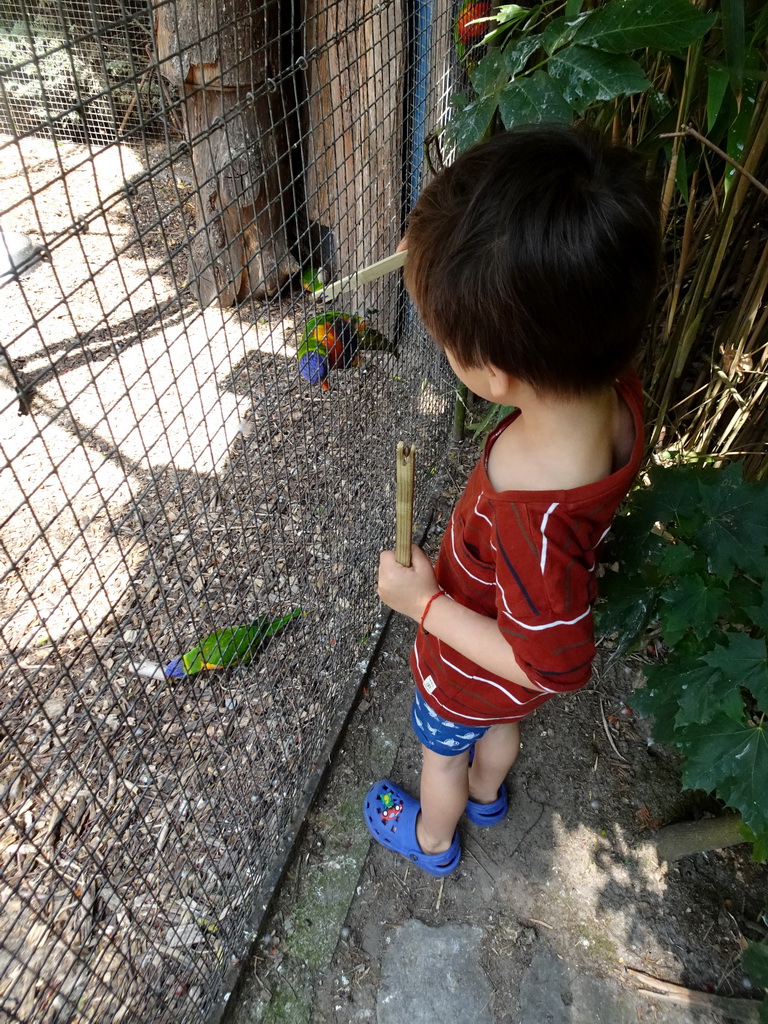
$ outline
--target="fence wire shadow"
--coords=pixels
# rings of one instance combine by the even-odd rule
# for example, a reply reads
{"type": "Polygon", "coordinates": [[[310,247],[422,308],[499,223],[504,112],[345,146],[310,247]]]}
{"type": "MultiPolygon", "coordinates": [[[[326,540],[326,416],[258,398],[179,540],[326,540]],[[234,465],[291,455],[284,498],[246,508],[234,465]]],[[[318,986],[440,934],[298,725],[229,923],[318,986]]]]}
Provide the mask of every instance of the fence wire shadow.
{"type": "Polygon", "coordinates": [[[218,1017],[330,745],[363,675],[383,620],[373,585],[377,552],[394,541],[394,450],[400,438],[418,446],[417,524],[427,520],[432,477],[446,446],[453,394],[448,372],[415,321],[396,275],[347,294],[330,309],[304,287],[304,276],[332,279],[393,252],[423,178],[425,140],[444,123],[457,76],[448,2],[405,10],[391,2],[230,5],[161,0],[151,8],[132,0],[13,0],[0,11],[0,270],[3,326],[0,353],[0,753],[2,889],[0,924],[0,1017],[23,1022],[187,1022],[218,1017]],[[324,385],[298,372],[307,320],[330,311],[345,315],[362,347],[354,366],[331,369],[324,385]],[[282,628],[232,655],[214,646],[199,660],[226,663],[174,678],[166,666],[217,631],[267,624],[283,617],[282,628]]]}

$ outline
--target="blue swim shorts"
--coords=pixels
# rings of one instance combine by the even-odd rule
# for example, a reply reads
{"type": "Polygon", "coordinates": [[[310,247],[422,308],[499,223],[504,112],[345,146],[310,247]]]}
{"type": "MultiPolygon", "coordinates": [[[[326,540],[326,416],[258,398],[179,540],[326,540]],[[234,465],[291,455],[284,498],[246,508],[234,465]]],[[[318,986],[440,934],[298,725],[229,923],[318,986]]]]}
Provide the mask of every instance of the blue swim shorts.
{"type": "Polygon", "coordinates": [[[440,754],[449,756],[458,754],[467,750],[487,732],[489,727],[472,727],[449,721],[443,718],[427,705],[417,688],[412,707],[411,720],[414,731],[418,739],[429,749],[440,754]]]}

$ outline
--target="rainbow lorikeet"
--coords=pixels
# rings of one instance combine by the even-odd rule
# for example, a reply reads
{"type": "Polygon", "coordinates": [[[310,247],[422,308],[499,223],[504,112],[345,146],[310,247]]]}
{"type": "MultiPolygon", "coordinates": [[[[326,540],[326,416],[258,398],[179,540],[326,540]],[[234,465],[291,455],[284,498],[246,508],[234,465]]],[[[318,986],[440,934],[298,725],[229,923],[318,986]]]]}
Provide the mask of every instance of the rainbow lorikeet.
{"type": "Polygon", "coordinates": [[[261,616],[248,625],[214,631],[199,644],[186,653],[173,659],[164,669],[165,677],[182,678],[207,670],[212,670],[240,664],[248,664],[268,638],[274,635],[287,626],[290,621],[302,614],[302,610],[298,608],[284,616],[274,617],[267,615],[261,616]]]}
{"type": "Polygon", "coordinates": [[[454,39],[458,56],[463,66],[469,70],[477,64],[484,54],[484,49],[480,45],[490,28],[486,19],[490,18],[493,14],[493,0],[464,0],[458,12],[454,26],[454,39]]]}
{"type": "Polygon", "coordinates": [[[302,275],[302,285],[304,290],[312,294],[322,291],[326,283],[326,273],[323,268],[317,269],[310,268],[304,271],[302,275]]]}
{"type": "Polygon", "coordinates": [[[320,383],[324,389],[329,390],[327,378],[332,369],[349,367],[357,364],[359,349],[391,349],[387,339],[360,317],[335,311],[329,311],[313,317],[307,321],[297,353],[300,373],[304,379],[313,384],[320,383]]]}

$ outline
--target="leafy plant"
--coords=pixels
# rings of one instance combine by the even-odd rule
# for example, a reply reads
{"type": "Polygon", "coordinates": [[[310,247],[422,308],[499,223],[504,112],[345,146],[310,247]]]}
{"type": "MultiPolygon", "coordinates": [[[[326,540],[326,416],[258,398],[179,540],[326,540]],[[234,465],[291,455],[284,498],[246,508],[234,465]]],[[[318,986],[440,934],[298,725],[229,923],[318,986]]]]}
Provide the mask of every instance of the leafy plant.
{"type": "MultiPolygon", "coordinates": [[[[543,121],[571,121],[575,115],[583,116],[592,105],[651,90],[654,84],[633,54],[646,49],[666,53],[682,53],[714,26],[715,15],[700,11],[686,0],[614,0],[590,10],[581,11],[582,3],[569,0],[562,15],[562,3],[543,2],[529,9],[507,4],[486,20],[493,26],[484,40],[497,43],[469,72],[471,89],[453,99],[454,115],[445,130],[446,138],[461,151],[481,139],[490,131],[498,114],[504,127],[543,121]]],[[[659,113],[667,114],[670,104],[659,102],[659,113]]]]}
{"type": "Polygon", "coordinates": [[[763,943],[749,942],[742,959],[743,966],[753,984],[767,992],[759,1009],[759,1017],[761,1024],[768,1024],[768,945],[763,943]]]}
{"type": "Polygon", "coordinates": [[[454,98],[452,115],[441,136],[446,153],[460,152],[497,130],[525,122],[584,120],[647,154],[650,170],[661,175],[665,270],[640,368],[653,406],[651,445],[725,457],[744,456],[748,476],[767,476],[768,404],[764,400],[768,379],[768,248],[760,225],[768,190],[763,183],[768,171],[768,65],[765,42],[768,31],[768,7],[759,0],[715,0],[708,12],[686,0],[607,0],[588,4],[583,0],[547,0],[532,7],[506,4],[487,20],[486,54],[469,72],[466,90],[454,98]]]}
{"type": "Polygon", "coordinates": [[[617,560],[601,580],[602,603],[598,630],[615,641],[617,657],[647,637],[646,628],[654,623],[666,649],[666,658],[642,666],[647,685],[632,696],[633,707],[654,718],[653,736],[681,753],[683,786],[712,792],[740,814],[758,860],[768,857],[768,736],[766,721],[768,710],[768,606],[762,593],[768,577],[768,485],[744,480],[740,464],[732,463],[721,469],[692,466],[655,466],[648,474],[648,485],[637,489],[615,525],[614,540],[617,560]]]}

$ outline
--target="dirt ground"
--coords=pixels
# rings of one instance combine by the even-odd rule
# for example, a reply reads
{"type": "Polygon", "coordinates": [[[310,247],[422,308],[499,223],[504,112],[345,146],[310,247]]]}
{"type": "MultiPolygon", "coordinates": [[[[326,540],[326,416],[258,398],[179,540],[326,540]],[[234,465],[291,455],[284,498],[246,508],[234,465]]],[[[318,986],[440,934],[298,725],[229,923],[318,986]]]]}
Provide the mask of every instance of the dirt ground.
{"type": "MultiPolygon", "coordinates": [[[[0,810],[0,917],[0,1009],[42,1024],[102,997],[98,1020],[117,1021],[138,1006],[155,1021],[202,1017],[224,988],[219,965],[244,949],[245,908],[264,884],[339,707],[346,707],[380,611],[371,585],[378,537],[391,532],[397,436],[417,442],[427,479],[431,448],[420,440],[447,410],[452,391],[438,391],[420,364],[415,403],[410,353],[366,352],[364,365],[334,376],[330,390],[309,386],[297,371],[296,350],[313,302],[295,285],[270,303],[200,308],[185,290],[187,241],[195,219],[191,171],[184,160],[169,161],[161,146],[144,151],[121,144],[100,149],[30,137],[18,143],[0,135],[0,210],[2,225],[48,246],[50,258],[19,284],[3,288],[0,333],[0,717],[5,735],[0,751],[0,785],[8,788],[0,810]],[[301,614],[253,664],[169,685],[162,667],[215,629],[299,610],[301,614]]],[[[380,302],[376,322],[389,335],[396,304],[380,302]]]]}
{"type": "MultiPolygon", "coordinates": [[[[543,706],[524,724],[522,753],[509,779],[510,812],[504,824],[486,830],[460,822],[463,856],[459,870],[444,880],[432,878],[374,843],[368,843],[360,809],[362,795],[382,770],[381,745],[396,745],[390,777],[416,794],[420,751],[407,723],[412,691],[408,661],[413,625],[395,616],[372,670],[366,691],[341,742],[325,791],[310,815],[305,835],[268,920],[233,1018],[238,1024],[280,1020],[326,1024],[375,1019],[386,947],[402,923],[416,919],[427,925],[466,924],[483,928],[482,962],[493,991],[490,1008],[495,1021],[506,1024],[520,1021],[520,978],[542,946],[585,976],[616,979],[631,988],[667,988],[666,995],[652,996],[637,1020],[666,1021],[672,1004],[698,1023],[756,1019],[755,995],[739,964],[745,940],[764,938],[768,868],[752,863],[748,845],[684,858],[672,866],[658,861],[654,833],[663,824],[713,812],[705,796],[681,796],[675,756],[648,741],[649,725],[631,711],[631,693],[641,680],[638,662],[630,659],[602,675],[599,666],[591,687],[543,706]],[[345,852],[353,858],[361,850],[349,903],[339,914],[325,961],[307,939],[322,927],[308,908],[308,890],[318,886],[326,905],[333,902],[332,876],[345,852]],[[353,823],[345,833],[344,816],[352,806],[353,823]]],[[[453,487],[447,488],[436,520],[443,523],[450,508],[453,487]]],[[[427,548],[435,549],[439,528],[427,548]]]]}

